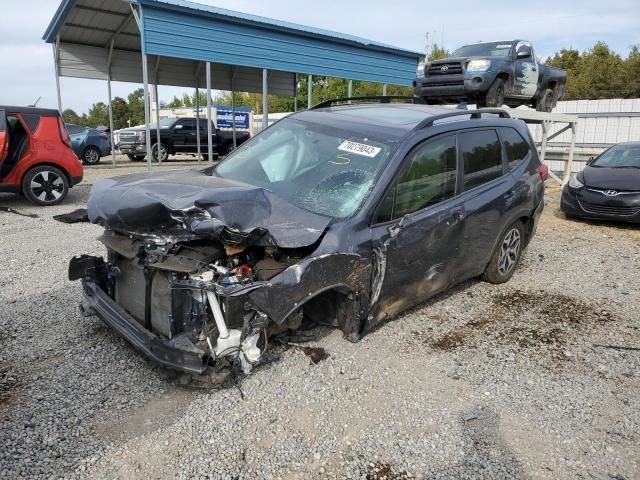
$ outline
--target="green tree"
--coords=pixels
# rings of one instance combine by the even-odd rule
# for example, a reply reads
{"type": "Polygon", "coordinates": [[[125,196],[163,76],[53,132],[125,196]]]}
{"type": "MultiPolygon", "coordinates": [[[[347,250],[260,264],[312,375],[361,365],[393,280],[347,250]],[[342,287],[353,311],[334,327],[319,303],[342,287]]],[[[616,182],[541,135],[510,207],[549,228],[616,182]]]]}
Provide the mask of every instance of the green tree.
{"type": "Polygon", "coordinates": [[[81,119],[74,110],[70,109],[65,109],[62,114],[62,118],[66,123],[75,124],[77,125],[80,124],[81,119]]]}
{"type": "Polygon", "coordinates": [[[92,127],[96,127],[101,125],[105,126],[109,124],[109,120],[108,107],[104,102],[98,102],[93,104],[88,113],[88,125],[92,127]]]}
{"type": "Polygon", "coordinates": [[[143,124],[145,119],[144,96],[144,90],[141,88],[135,90],[128,95],[128,112],[131,123],[131,126],[143,124]]]}
{"type": "Polygon", "coordinates": [[[450,52],[443,47],[438,46],[435,42],[431,49],[431,53],[429,57],[429,60],[438,60],[446,58],[448,58],[451,56],[451,52],[450,52]]]}
{"type": "Polygon", "coordinates": [[[167,104],[168,108],[178,108],[182,106],[181,100],[176,96],[174,96],[172,100],[172,101],[167,104]]]}
{"type": "Polygon", "coordinates": [[[547,65],[563,68],[567,73],[567,85],[564,100],[578,99],[633,98],[640,95],[639,83],[640,73],[640,54],[637,46],[632,47],[626,60],[611,50],[605,42],[597,42],[593,47],[582,52],[574,49],[562,49],[546,60],[547,65]]]}
{"type": "Polygon", "coordinates": [[[112,102],[112,109],[113,115],[114,129],[116,130],[128,127],[128,121],[130,117],[129,106],[126,100],[121,97],[115,97],[112,102]]]}

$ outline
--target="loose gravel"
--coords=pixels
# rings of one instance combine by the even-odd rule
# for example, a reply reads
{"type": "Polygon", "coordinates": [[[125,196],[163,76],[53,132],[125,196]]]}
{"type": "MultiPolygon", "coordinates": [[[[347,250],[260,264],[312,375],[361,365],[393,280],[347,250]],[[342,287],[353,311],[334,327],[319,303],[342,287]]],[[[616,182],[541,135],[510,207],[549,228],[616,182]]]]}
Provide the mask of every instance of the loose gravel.
{"type": "MultiPolygon", "coordinates": [[[[640,351],[618,347],[640,348],[640,228],[565,220],[558,210],[558,189],[548,189],[547,204],[537,235],[511,282],[500,286],[470,280],[401,316],[353,345],[337,331],[323,328],[313,346],[325,348],[330,356],[314,365],[301,349],[274,346],[269,363],[241,380],[236,389],[195,388],[157,368],[94,317],[83,318],[76,307],[81,296],[80,284],[67,281],[68,258],[81,253],[102,254],[99,227],[88,224],[64,225],[50,217],[84,206],[92,180],[144,169],[144,165],[120,164],[116,169],[106,166],[87,168],[86,179],[60,207],[37,208],[11,196],[0,196],[0,205],[39,215],[37,219],[0,212],[0,478],[119,478],[306,479],[310,478],[393,479],[533,478],[640,479],[640,351]]],[[[162,165],[163,170],[186,165],[178,162],[162,165]]]]}

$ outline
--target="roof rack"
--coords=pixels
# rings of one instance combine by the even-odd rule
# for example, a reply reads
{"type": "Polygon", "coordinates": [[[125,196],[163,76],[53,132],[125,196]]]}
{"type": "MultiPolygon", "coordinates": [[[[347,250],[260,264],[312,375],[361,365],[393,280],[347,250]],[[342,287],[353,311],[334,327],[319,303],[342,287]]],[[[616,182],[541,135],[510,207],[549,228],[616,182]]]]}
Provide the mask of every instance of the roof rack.
{"type": "Polygon", "coordinates": [[[425,104],[425,102],[422,98],[415,96],[360,96],[358,97],[349,97],[333,99],[324,101],[310,108],[312,110],[314,109],[325,108],[342,104],[365,103],[379,103],[384,104],[391,103],[392,100],[401,100],[410,101],[414,104],[425,104]]]}
{"type": "Polygon", "coordinates": [[[414,129],[414,131],[433,126],[434,122],[446,118],[460,116],[470,116],[471,119],[479,119],[484,114],[495,114],[502,118],[511,118],[508,112],[502,109],[492,108],[481,108],[483,109],[469,110],[462,109],[450,112],[429,117],[419,123],[414,129]]]}

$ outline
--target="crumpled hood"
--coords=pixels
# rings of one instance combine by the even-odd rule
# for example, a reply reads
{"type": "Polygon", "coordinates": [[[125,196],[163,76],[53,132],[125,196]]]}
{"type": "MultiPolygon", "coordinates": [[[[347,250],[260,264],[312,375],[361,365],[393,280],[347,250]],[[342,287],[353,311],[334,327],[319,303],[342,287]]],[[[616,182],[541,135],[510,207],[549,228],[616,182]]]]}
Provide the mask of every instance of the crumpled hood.
{"type": "Polygon", "coordinates": [[[271,245],[286,248],[298,248],[312,245],[320,238],[332,218],[314,214],[295,206],[266,189],[210,175],[192,169],[173,172],[115,177],[97,182],[92,188],[87,207],[90,221],[112,229],[131,233],[156,234],[179,227],[190,233],[203,236],[209,236],[234,243],[266,246],[271,245]]]}
{"type": "Polygon", "coordinates": [[[586,186],[595,188],[616,190],[623,191],[640,191],[640,169],[632,168],[615,168],[593,167],[588,166],[584,168],[583,173],[586,186]]]}

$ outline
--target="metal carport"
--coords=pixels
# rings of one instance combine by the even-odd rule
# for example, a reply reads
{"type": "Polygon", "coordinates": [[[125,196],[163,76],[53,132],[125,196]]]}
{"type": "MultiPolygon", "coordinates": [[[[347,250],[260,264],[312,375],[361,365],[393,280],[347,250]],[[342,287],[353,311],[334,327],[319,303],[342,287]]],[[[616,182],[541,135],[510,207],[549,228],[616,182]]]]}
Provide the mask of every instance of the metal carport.
{"type": "MultiPolygon", "coordinates": [[[[63,0],[42,38],[53,45],[59,109],[62,113],[59,76],[106,80],[108,85],[110,126],[113,133],[110,80],[144,83],[145,115],[148,169],[151,169],[151,138],[149,126],[149,83],[183,87],[207,88],[207,116],[211,130],[211,88],[264,94],[264,116],[268,116],[268,94],[295,95],[296,74],[338,77],[355,80],[410,86],[415,74],[415,69],[421,53],[398,48],[358,37],[180,0],[63,0]]],[[[212,160],[212,134],[208,131],[208,159],[212,160]]]]}

